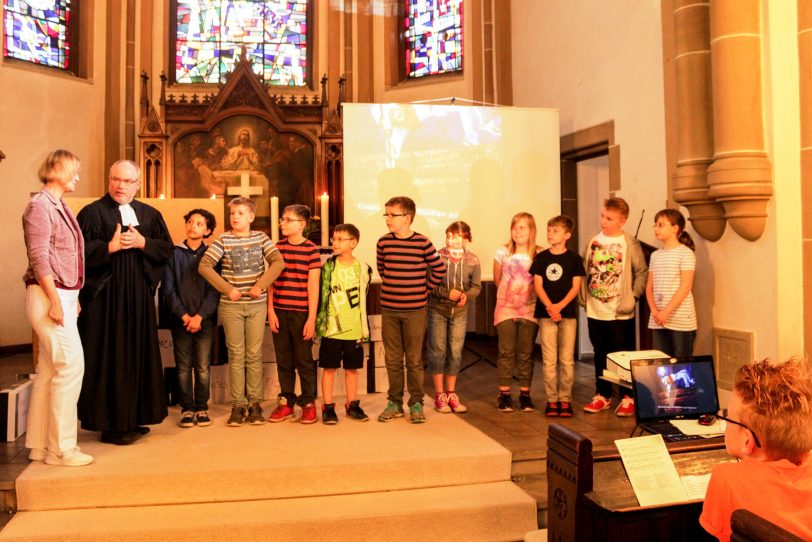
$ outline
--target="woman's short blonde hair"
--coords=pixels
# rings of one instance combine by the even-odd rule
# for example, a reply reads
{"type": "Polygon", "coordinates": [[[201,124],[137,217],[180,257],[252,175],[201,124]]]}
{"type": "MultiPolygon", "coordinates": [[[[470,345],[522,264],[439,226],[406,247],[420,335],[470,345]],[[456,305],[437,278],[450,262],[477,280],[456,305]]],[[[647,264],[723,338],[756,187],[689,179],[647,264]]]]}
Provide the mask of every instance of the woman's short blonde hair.
{"type": "Polygon", "coordinates": [[[80,159],[73,152],[63,149],[57,149],[49,153],[39,168],[38,173],[39,180],[44,184],[54,180],[65,180],[72,179],[78,172],[81,164],[80,159]]]}

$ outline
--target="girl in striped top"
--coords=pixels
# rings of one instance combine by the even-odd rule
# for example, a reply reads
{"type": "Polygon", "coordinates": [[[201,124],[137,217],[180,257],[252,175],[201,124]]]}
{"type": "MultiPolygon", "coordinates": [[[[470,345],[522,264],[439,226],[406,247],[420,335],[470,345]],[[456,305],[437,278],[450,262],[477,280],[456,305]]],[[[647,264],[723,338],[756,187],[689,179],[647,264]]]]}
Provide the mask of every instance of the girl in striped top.
{"type": "Polygon", "coordinates": [[[664,209],[656,214],[654,226],[655,237],[663,243],[663,248],[656,251],[651,256],[647,281],[646,296],[651,312],[648,327],[653,330],[653,347],[675,357],[692,356],[697,326],[692,287],[695,270],[694,244],[690,235],[684,231],[686,223],[682,214],[677,209],[664,209]]]}

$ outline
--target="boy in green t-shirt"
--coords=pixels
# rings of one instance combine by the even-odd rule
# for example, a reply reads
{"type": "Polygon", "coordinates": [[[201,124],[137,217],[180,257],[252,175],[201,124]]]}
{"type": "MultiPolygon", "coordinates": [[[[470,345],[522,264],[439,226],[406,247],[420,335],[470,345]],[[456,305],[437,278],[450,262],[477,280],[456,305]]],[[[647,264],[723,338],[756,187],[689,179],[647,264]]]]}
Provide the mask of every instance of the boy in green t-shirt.
{"type": "Polygon", "coordinates": [[[322,410],[322,420],[324,424],[335,425],[338,421],[333,400],[333,389],[335,375],[343,360],[347,399],[345,406],[347,417],[359,421],[367,421],[368,417],[361,408],[357,395],[358,370],[363,367],[364,356],[362,343],[369,340],[369,329],[366,310],[366,301],[372,268],[354,256],[353,252],[360,238],[360,231],[352,224],[339,224],[334,227],[332,246],[334,254],[322,267],[320,300],[316,323],[317,334],[321,339],[319,358],[319,366],[323,369],[322,382],[323,405],[322,410]]]}

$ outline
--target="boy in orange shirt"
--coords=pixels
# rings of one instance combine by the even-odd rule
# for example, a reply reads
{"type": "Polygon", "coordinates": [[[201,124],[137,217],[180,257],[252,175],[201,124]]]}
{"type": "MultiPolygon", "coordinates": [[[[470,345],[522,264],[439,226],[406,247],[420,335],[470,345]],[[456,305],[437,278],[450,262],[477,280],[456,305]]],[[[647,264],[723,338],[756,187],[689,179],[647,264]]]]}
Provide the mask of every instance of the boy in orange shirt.
{"type": "Polygon", "coordinates": [[[812,382],[805,362],[794,360],[775,365],[765,360],[743,366],[738,371],[727,416],[719,416],[726,421],[725,442],[727,451],[741,460],[737,463],[723,463],[714,468],[707,492],[700,521],[703,528],[723,542],[727,542],[731,535],[730,516],[735,509],[745,509],[807,540],[812,540],[812,417],[812,382]]]}

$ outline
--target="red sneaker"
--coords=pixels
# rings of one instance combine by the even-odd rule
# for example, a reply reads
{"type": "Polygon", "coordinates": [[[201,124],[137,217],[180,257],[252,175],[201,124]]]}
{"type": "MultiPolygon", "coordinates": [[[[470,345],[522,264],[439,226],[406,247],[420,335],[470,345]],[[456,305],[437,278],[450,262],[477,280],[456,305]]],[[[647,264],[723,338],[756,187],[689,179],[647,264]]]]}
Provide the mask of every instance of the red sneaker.
{"type": "Polygon", "coordinates": [[[269,417],[269,421],[274,423],[278,422],[282,422],[288,419],[291,419],[295,417],[293,407],[288,406],[285,404],[279,404],[269,417]]]}
{"type": "Polygon", "coordinates": [[[615,411],[615,414],[619,417],[629,417],[634,416],[635,412],[635,408],[634,401],[631,397],[624,396],[620,404],[615,411]]]}
{"type": "Polygon", "coordinates": [[[573,410],[570,402],[564,401],[559,402],[559,416],[563,418],[568,418],[573,416],[573,410]]]}
{"type": "Polygon", "coordinates": [[[597,394],[593,397],[592,401],[583,407],[583,410],[590,413],[596,413],[601,411],[611,409],[611,399],[604,398],[601,394],[597,394]]]}
{"type": "Polygon", "coordinates": [[[311,403],[302,407],[302,410],[299,422],[303,424],[311,424],[317,422],[317,416],[316,407],[315,403],[311,403]]]}

